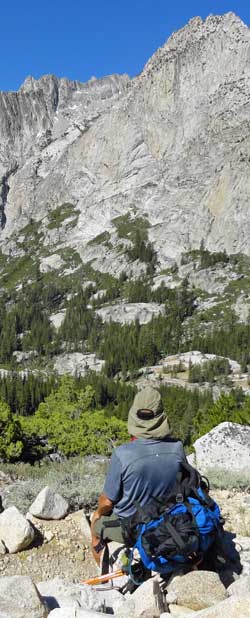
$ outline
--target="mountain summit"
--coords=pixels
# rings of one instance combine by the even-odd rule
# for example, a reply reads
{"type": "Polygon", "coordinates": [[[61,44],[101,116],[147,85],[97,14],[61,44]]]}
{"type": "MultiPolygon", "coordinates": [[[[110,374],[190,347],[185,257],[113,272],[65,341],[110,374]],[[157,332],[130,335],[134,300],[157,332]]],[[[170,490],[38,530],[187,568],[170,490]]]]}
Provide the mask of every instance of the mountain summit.
{"type": "MultiPolygon", "coordinates": [[[[165,267],[183,252],[203,245],[211,251],[241,252],[250,254],[250,222],[249,213],[250,191],[250,61],[250,32],[246,25],[232,12],[221,16],[210,16],[205,20],[194,18],[182,29],[172,35],[147,63],[142,73],[132,80],[126,75],[113,75],[83,83],[47,75],[38,80],[28,77],[18,92],[0,92],[0,197],[1,245],[4,252],[22,252],[17,242],[24,227],[32,221],[39,222],[44,232],[44,245],[48,247],[67,246],[74,248],[85,262],[94,260],[93,247],[88,244],[105,231],[109,235],[115,234],[114,218],[128,214],[133,218],[141,217],[148,221],[148,239],[153,242],[161,267],[165,267]],[[58,217],[58,227],[49,225],[50,217],[66,205],[73,224],[68,229],[63,217],[58,217]]],[[[115,243],[109,247],[110,260],[106,260],[106,270],[120,269],[122,259],[115,243]]]]}

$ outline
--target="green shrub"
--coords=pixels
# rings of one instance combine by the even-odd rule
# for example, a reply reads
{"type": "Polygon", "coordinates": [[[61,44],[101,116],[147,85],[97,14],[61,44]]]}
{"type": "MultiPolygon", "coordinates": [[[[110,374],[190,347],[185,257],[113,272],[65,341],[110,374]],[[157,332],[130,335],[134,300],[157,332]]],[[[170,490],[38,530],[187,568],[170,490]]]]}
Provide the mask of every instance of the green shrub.
{"type": "Polygon", "coordinates": [[[11,411],[9,407],[6,403],[0,402],[0,457],[7,461],[11,461],[20,458],[23,450],[23,434],[18,420],[13,416],[11,411]]]}
{"type": "Polygon", "coordinates": [[[231,422],[246,425],[250,425],[250,397],[243,397],[241,401],[237,399],[237,392],[232,391],[229,395],[222,393],[218,400],[206,410],[199,410],[193,421],[193,441],[198,438],[207,433],[216,426],[223,422],[231,422]]]}
{"type": "Polygon", "coordinates": [[[147,231],[150,225],[147,219],[142,217],[138,217],[132,218],[129,212],[127,214],[119,216],[113,219],[112,222],[115,226],[117,230],[118,236],[120,238],[125,238],[131,240],[133,243],[139,230],[141,236],[142,240],[147,241],[148,235],[147,231]]]}
{"type": "Polygon", "coordinates": [[[98,454],[110,454],[113,446],[124,441],[127,437],[126,426],[124,422],[114,417],[106,418],[104,411],[94,410],[94,392],[91,386],[87,386],[84,390],[77,391],[73,377],[66,376],[62,378],[59,388],[48,396],[40,405],[33,417],[26,417],[21,420],[23,429],[29,437],[36,436],[47,437],[49,445],[67,456],[79,454],[85,455],[98,454]]]}
{"type": "Polygon", "coordinates": [[[9,290],[13,290],[13,288],[22,281],[23,282],[31,277],[35,274],[36,266],[36,262],[31,255],[25,255],[20,257],[12,257],[8,259],[2,272],[0,277],[1,281],[1,286],[9,290]]]}
{"type": "Polygon", "coordinates": [[[69,203],[65,203],[52,210],[49,214],[49,219],[50,221],[48,225],[48,229],[56,229],[60,227],[61,223],[66,219],[70,217],[72,217],[72,215],[76,215],[76,221],[80,212],[79,210],[75,210],[75,206],[73,204],[69,203]]]}

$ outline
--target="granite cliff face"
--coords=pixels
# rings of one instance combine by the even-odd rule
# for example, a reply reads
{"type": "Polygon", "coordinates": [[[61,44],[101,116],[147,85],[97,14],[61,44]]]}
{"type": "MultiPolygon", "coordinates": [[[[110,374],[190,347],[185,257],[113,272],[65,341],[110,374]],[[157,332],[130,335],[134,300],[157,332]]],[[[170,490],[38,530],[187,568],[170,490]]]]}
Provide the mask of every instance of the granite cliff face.
{"type": "Polygon", "coordinates": [[[97,251],[87,244],[106,229],[113,239],[113,248],[97,248],[106,270],[123,269],[124,262],[116,251],[116,232],[113,221],[116,216],[127,214],[148,218],[149,224],[148,235],[157,252],[161,268],[169,264],[169,260],[178,258],[182,252],[199,247],[201,242],[211,251],[225,250],[229,253],[241,252],[250,254],[250,220],[249,216],[250,182],[249,132],[250,120],[250,30],[232,12],[222,16],[210,16],[204,21],[196,17],[183,29],[173,34],[164,46],[149,60],[141,74],[132,80],[127,76],[114,75],[100,80],[93,79],[84,84],[46,75],[37,81],[29,76],[19,91],[0,94],[0,201],[1,245],[4,252],[16,251],[16,242],[21,229],[32,220],[39,221],[44,233],[44,244],[51,247],[73,246],[85,262],[95,259],[97,251]],[[49,212],[65,204],[72,205],[73,225],[47,229],[49,212]]]}

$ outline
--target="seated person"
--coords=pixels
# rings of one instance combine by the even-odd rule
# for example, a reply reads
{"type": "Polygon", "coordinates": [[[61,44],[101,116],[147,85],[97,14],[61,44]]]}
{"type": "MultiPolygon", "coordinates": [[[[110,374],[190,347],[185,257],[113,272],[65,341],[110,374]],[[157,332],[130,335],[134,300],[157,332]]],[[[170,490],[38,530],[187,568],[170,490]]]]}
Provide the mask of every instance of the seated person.
{"type": "Polygon", "coordinates": [[[93,556],[99,565],[103,549],[108,541],[124,542],[120,523],[121,519],[132,516],[136,511],[135,501],[139,502],[142,506],[146,504],[154,497],[164,496],[170,492],[174,484],[182,462],[187,461],[181,441],[171,438],[168,421],[163,407],[160,393],[150,385],[136,394],[134,401],[128,416],[128,431],[133,440],[116,448],[112,455],[103,491],[99,498],[97,510],[93,514],[91,525],[93,556]],[[108,525],[105,530],[105,521],[108,525]]]}

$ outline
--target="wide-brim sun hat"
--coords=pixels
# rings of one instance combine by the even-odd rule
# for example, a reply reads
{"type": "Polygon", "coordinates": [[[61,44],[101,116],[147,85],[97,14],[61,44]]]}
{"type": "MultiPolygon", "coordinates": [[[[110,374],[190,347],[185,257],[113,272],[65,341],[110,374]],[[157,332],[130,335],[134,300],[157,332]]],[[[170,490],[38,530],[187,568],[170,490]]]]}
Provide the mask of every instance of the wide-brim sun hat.
{"type": "Polygon", "coordinates": [[[129,411],[128,420],[128,430],[129,434],[137,438],[146,438],[163,439],[170,434],[170,429],[167,417],[164,411],[161,396],[158,390],[151,386],[147,386],[136,394],[132,405],[129,411]],[[152,414],[143,413],[144,409],[146,411],[151,411],[152,414]]]}

